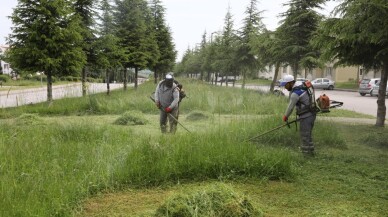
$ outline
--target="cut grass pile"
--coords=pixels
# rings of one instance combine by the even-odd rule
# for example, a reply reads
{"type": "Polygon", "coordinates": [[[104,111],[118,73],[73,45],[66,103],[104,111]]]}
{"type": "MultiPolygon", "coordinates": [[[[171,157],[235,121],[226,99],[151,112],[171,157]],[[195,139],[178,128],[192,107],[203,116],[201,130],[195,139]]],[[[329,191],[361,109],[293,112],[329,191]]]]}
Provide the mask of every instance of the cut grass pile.
{"type": "Polygon", "coordinates": [[[114,121],[114,124],[121,125],[144,125],[148,123],[148,120],[146,120],[143,113],[136,111],[128,111],[130,112],[126,112],[114,121]]]}
{"type": "Polygon", "coordinates": [[[248,198],[236,192],[230,187],[224,184],[215,184],[204,187],[201,189],[196,189],[189,192],[184,192],[173,196],[165,201],[156,211],[155,217],[175,216],[184,217],[194,217],[192,216],[201,217],[217,216],[240,217],[258,217],[263,216],[261,212],[254,207],[250,202],[248,198]]]}

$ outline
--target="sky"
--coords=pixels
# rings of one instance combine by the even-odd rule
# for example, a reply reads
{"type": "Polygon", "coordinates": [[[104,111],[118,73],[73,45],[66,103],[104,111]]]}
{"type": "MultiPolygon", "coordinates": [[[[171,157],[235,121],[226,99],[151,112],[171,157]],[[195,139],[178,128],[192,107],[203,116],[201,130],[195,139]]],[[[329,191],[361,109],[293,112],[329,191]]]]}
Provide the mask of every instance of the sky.
{"type": "MultiPolygon", "coordinates": [[[[177,61],[179,61],[184,53],[188,48],[194,48],[202,39],[202,35],[206,32],[209,40],[212,32],[218,32],[223,29],[225,16],[229,6],[234,22],[235,28],[240,28],[242,25],[242,21],[245,16],[245,11],[249,4],[250,0],[160,0],[166,10],[165,14],[166,24],[170,27],[175,45],[178,52],[178,57],[177,61]]],[[[280,19],[279,14],[287,11],[287,7],[282,5],[290,1],[288,0],[258,0],[257,9],[262,12],[263,22],[268,30],[274,30],[278,27],[280,19]]],[[[6,41],[5,39],[11,32],[12,22],[8,18],[17,4],[17,0],[1,0],[0,15],[0,45],[4,45],[6,41]]],[[[329,1],[321,12],[323,14],[328,15],[338,3],[334,1],[329,1]]]]}

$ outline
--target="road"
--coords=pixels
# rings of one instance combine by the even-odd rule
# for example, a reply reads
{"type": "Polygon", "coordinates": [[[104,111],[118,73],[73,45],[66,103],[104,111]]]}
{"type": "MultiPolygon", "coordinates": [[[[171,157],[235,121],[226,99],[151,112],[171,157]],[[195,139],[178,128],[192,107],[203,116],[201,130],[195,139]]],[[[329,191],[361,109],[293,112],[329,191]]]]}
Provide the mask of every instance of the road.
{"type": "MultiPolygon", "coordinates": [[[[28,89],[18,90],[13,90],[11,86],[5,91],[0,91],[0,108],[11,107],[16,107],[21,105],[32,104],[47,101],[47,88],[45,85],[44,87],[28,89]]],[[[75,84],[59,85],[53,86],[53,99],[67,98],[74,97],[78,97],[82,96],[82,88],[81,83],[73,83],[75,84]]],[[[88,88],[88,94],[92,94],[106,91],[107,89],[105,83],[89,83],[88,88]]],[[[121,88],[123,87],[123,84],[110,83],[110,90],[121,88]]],[[[133,84],[128,84],[128,86],[133,86],[133,84]]]]}
{"type": "MultiPolygon", "coordinates": [[[[377,118],[377,97],[371,97],[370,95],[362,96],[357,92],[352,91],[340,90],[328,90],[316,89],[315,94],[316,98],[325,93],[332,100],[343,102],[343,106],[338,109],[344,109],[357,112],[359,113],[371,115],[377,118]]],[[[269,91],[269,86],[261,86],[247,85],[246,88],[260,90],[265,92],[269,91]]],[[[282,90],[286,97],[289,93],[287,90],[282,90]]]]}

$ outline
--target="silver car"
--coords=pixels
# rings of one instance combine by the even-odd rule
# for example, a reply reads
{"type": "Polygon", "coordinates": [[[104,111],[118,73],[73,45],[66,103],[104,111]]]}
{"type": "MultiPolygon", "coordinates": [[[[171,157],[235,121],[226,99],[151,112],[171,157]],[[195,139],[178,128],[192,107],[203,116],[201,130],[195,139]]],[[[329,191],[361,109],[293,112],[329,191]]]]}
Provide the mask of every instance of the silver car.
{"type": "Polygon", "coordinates": [[[312,79],[311,83],[315,89],[322,89],[333,90],[335,86],[335,82],[327,78],[317,78],[313,80],[312,79]]]}
{"type": "MultiPolygon", "coordinates": [[[[371,92],[371,96],[378,96],[379,91],[380,81],[378,81],[373,88],[371,92]]],[[[385,95],[388,96],[388,82],[387,84],[386,93],[385,95]]]]}
{"type": "Polygon", "coordinates": [[[370,94],[372,97],[372,91],[373,89],[377,84],[380,80],[379,78],[375,78],[369,79],[370,78],[366,78],[362,79],[359,85],[359,87],[358,91],[361,96],[365,96],[366,94],[370,94]]]}

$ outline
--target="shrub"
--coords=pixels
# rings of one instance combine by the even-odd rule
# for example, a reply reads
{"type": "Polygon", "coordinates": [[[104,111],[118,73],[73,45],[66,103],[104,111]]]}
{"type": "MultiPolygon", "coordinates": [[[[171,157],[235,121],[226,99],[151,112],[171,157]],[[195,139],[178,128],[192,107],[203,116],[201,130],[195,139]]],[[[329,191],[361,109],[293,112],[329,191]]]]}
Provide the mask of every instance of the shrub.
{"type": "Polygon", "coordinates": [[[5,82],[9,81],[10,77],[7,75],[0,75],[0,81],[5,82]]]}

